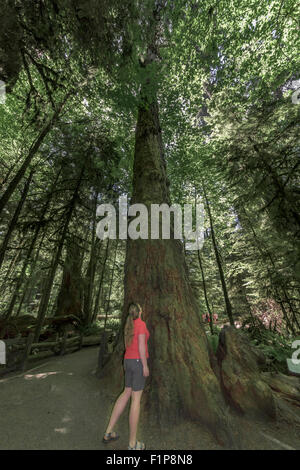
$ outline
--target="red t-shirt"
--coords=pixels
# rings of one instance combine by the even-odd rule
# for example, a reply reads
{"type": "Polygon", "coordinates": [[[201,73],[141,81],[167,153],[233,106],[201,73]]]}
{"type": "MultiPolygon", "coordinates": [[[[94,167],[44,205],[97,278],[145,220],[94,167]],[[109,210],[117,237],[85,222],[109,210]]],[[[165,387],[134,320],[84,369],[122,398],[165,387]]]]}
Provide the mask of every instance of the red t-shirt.
{"type": "Polygon", "coordinates": [[[140,359],[139,349],[138,344],[138,335],[141,334],[146,334],[145,338],[146,358],[148,358],[149,357],[147,345],[147,342],[150,335],[145,322],[139,318],[133,320],[134,326],[134,335],[131,343],[126,349],[124,359],[140,359]]]}

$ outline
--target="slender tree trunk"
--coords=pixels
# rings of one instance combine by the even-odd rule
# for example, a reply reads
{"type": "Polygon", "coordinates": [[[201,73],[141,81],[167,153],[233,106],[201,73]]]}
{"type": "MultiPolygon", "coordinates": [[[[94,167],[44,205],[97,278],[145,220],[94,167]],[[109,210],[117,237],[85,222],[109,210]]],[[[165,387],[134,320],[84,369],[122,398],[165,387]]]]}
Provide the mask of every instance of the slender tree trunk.
{"type": "MultiPolygon", "coordinates": [[[[300,328],[300,327],[298,319],[295,311],[284,286],[281,287],[283,293],[284,299],[284,300],[288,305],[290,311],[292,315],[292,324],[295,325],[296,325],[298,332],[300,328]]],[[[283,300],[281,303],[283,304],[283,300]]]]}
{"type": "MultiPolygon", "coordinates": [[[[300,224],[300,217],[298,212],[294,208],[294,200],[291,200],[285,188],[285,184],[281,181],[275,169],[270,162],[272,162],[272,158],[273,156],[264,150],[260,149],[257,144],[254,144],[253,147],[255,151],[259,156],[267,173],[267,176],[272,183],[274,190],[275,195],[273,199],[269,202],[265,208],[268,208],[271,203],[276,197],[281,199],[283,204],[280,204],[279,209],[284,217],[282,217],[282,221],[284,222],[285,226],[288,225],[289,229],[293,232],[294,236],[298,237],[300,224]],[[288,212],[289,217],[285,216],[288,212]]],[[[274,217],[269,211],[270,218],[274,223],[274,227],[281,235],[281,230],[277,228],[280,226],[274,222],[274,217]]],[[[250,140],[253,144],[253,141],[250,137],[250,140]]]]}
{"type": "Polygon", "coordinates": [[[107,240],[104,258],[102,265],[101,274],[100,278],[97,292],[95,300],[93,315],[92,322],[94,322],[96,318],[99,306],[100,301],[101,289],[102,289],[104,276],[106,264],[108,257],[110,240],[108,237],[107,240]]]}
{"type": "Polygon", "coordinates": [[[5,278],[4,282],[1,284],[0,288],[1,296],[3,297],[8,285],[10,285],[10,279],[9,279],[20,256],[24,245],[26,241],[26,237],[23,237],[23,238],[19,244],[16,248],[16,253],[14,257],[12,259],[4,276],[5,278]]]}
{"type": "Polygon", "coordinates": [[[36,240],[35,235],[32,240],[25,259],[22,268],[21,272],[17,280],[14,292],[11,299],[9,306],[6,313],[6,319],[8,320],[12,315],[15,304],[18,297],[19,291],[22,284],[24,280],[25,273],[30,259],[32,251],[33,251],[36,240]]]}
{"type": "MultiPolygon", "coordinates": [[[[262,260],[266,257],[266,254],[269,259],[274,269],[276,270],[276,266],[274,261],[272,257],[268,251],[262,249],[262,241],[258,237],[250,218],[246,211],[244,207],[241,211],[249,226],[253,237],[254,243],[257,249],[261,256],[262,260]]],[[[295,332],[293,324],[290,320],[277,288],[274,284],[272,280],[272,276],[270,270],[267,265],[266,267],[270,281],[271,286],[277,301],[281,307],[283,314],[284,319],[286,323],[287,328],[295,335],[295,332]]]]}
{"type": "Polygon", "coordinates": [[[36,253],[34,257],[33,263],[30,267],[30,273],[29,277],[26,282],[24,287],[22,296],[15,316],[19,316],[21,309],[22,306],[25,300],[25,298],[29,302],[32,296],[33,286],[32,279],[34,275],[35,271],[35,269],[39,256],[40,251],[42,247],[44,239],[46,232],[44,231],[42,235],[40,243],[36,253]]]}
{"type": "Polygon", "coordinates": [[[85,322],[88,326],[91,322],[92,316],[92,295],[94,283],[96,265],[97,259],[95,255],[96,251],[96,245],[100,242],[99,238],[95,239],[96,227],[96,211],[97,205],[98,193],[96,192],[94,200],[93,211],[92,241],[91,242],[90,257],[88,265],[85,279],[84,298],[84,310],[85,322]]]}
{"type": "Polygon", "coordinates": [[[28,154],[20,168],[14,177],[11,181],[7,189],[4,193],[0,200],[0,215],[3,209],[6,205],[17,186],[21,180],[24,176],[26,171],[34,156],[35,156],[39,149],[46,136],[52,128],[59,115],[65,104],[72,92],[69,92],[58,106],[56,110],[52,116],[45,125],[37,138],[33,143],[30,148],[28,154]]]}
{"type": "Polygon", "coordinates": [[[16,167],[16,163],[14,163],[9,169],[3,180],[1,182],[1,188],[5,186],[7,181],[8,181],[10,176],[12,172],[15,168],[16,167]]]}
{"type": "Polygon", "coordinates": [[[98,359],[98,363],[97,376],[101,375],[101,370],[103,366],[107,349],[107,336],[106,327],[107,319],[110,303],[114,274],[114,270],[116,261],[117,250],[118,246],[118,240],[117,240],[114,257],[109,288],[108,299],[106,300],[105,307],[105,315],[104,326],[99,350],[98,359]]]}
{"type": "Polygon", "coordinates": [[[203,288],[206,305],[207,309],[209,313],[210,319],[210,326],[211,334],[213,334],[214,333],[213,328],[213,319],[212,312],[209,305],[207,293],[206,284],[203,267],[202,264],[200,252],[201,251],[197,250],[198,260],[202,278],[203,288]]]}
{"type": "MultiPolygon", "coordinates": [[[[25,259],[23,264],[22,269],[17,281],[14,293],[12,297],[6,314],[6,318],[9,319],[12,314],[14,307],[16,301],[19,293],[20,288],[23,282],[26,270],[29,263],[30,259],[41,229],[44,218],[49,206],[51,199],[51,190],[47,196],[46,201],[42,210],[39,223],[36,228],[32,239],[25,259]]],[[[52,189],[56,184],[59,177],[60,171],[56,177],[52,189]]]]}
{"type": "Polygon", "coordinates": [[[82,180],[84,172],[84,166],[83,166],[74,191],[73,196],[70,202],[68,211],[63,228],[59,243],[55,254],[52,261],[50,270],[40,302],[35,333],[34,342],[38,342],[40,334],[46,314],[49,300],[53,283],[54,278],[61,254],[63,246],[66,236],[69,225],[75,206],[77,202],[79,190],[82,180]]]}
{"type": "Polygon", "coordinates": [[[83,240],[83,248],[81,251],[80,265],[80,269],[82,270],[84,262],[86,251],[88,251],[89,243],[88,244],[88,239],[90,231],[90,228],[88,224],[87,225],[86,230],[82,238],[83,240]]]}
{"type": "Polygon", "coordinates": [[[226,284],[222,265],[216,241],[214,230],[213,222],[210,207],[206,193],[204,185],[202,185],[204,195],[209,218],[212,238],[212,241],[219,273],[222,287],[223,294],[225,302],[226,310],[229,320],[231,325],[234,326],[234,321],[232,313],[232,309],[228,294],[228,292],[226,284]]]}
{"type": "MultiPolygon", "coordinates": [[[[209,314],[210,320],[210,328],[212,336],[214,334],[213,327],[213,318],[211,309],[209,303],[207,293],[205,277],[200,252],[200,250],[197,250],[197,255],[200,269],[201,273],[202,281],[203,285],[203,289],[205,300],[206,306],[209,314]]],[[[196,189],[195,191],[195,205],[197,204],[196,189]]]]}
{"type": "Polygon", "coordinates": [[[94,307],[93,309],[96,288],[95,283],[97,269],[99,262],[99,256],[101,251],[101,247],[103,243],[103,241],[98,238],[96,238],[95,242],[94,257],[93,274],[92,278],[92,282],[90,298],[90,323],[94,322],[93,321],[94,315],[94,307]]]}
{"type": "Polygon", "coordinates": [[[29,188],[33,175],[33,170],[32,170],[24,186],[23,192],[22,193],[21,198],[18,204],[13,217],[9,226],[5,237],[1,247],[0,250],[0,269],[1,269],[7,247],[12,233],[18,220],[20,213],[25,202],[26,198],[29,188]]]}
{"type": "Polygon", "coordinates": [[[87,267],[86,274],[84,281],[84,321],[87,325],[91,324],[93,316],[93,311],[92,307],[93,303],[93,294],[96,268],[97,264],[96,249],[100,241],[98,238],[93,245],[92,243],[89,262],[87,267]]]}
{"type": "MultiPolygon", "coordinates": [[[[188,280],[188,274],[181,242],[177,240],[128,239],[125,266],[124,295],[124,307],[120,332],[114,352],[102,370],[102,379],[118,394],[123,384],[123,366],[124,349],[123,331],[129,303],[133,301],[139,302],[143,309],[143,317],[150,332],[149,347],[149,364],[150,376],[143,394],[141,420],[141,426],[154,422],[163,426],[175,422],[184,416],[196,420],[200,420],[208,426],[220,440],[228,439],[224,416],[224,403],[219,383],[211,366],[209,346],[203,326],[199,318],[197,304],[188,280]]],[[[153,101],[139,107],[136,131],[132,203],[144,203],[149,210],[152,203],[170,203],[157,103],[153,101]]]]}
{"type": "Polygon", "coordinates": [[[115,267],[117,254],[118,244],[118,239],[116,242],[116,246],[114,255],[113,264],[111,272],[111,275],[109,288],[108,297],[105,308],[105,314],[104,331],[106,328],[107,317],[109,310],[111,297],[112,289],[113,284],[115,267]]]}
{"type": "Polygon", "coordinates": [[[62,280],[57,299],[57,303],[56,316],[63,315],[74,315],[81,319],[82,319],[82,291],[81,260],[81,249],[79,248],[74,236],[67,240],[67,249],[66,258],[64,264],[62,280]]]}

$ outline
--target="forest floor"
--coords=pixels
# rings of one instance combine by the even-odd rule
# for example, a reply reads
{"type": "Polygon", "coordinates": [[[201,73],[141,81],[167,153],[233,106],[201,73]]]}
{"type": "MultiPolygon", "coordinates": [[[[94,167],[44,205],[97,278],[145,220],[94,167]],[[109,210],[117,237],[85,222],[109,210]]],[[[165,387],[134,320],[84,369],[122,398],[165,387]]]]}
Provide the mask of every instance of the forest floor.
{"type": "MultiPolygon", "coordinates": [[[[94,376],[98,353],[98,347],[89,347],[77,352],[60,357],[48,358],[34,365],[24,373],[11,373],[0,379],[0,401],[3,410],[0,416],[0,450],[22,449],[27,450],[58,450],[62,449],[75,450],[79,449],[86,450],[127,450],[129,436],[128,425],[129,402],[115,429],[120,435],[120,440],[103,445],[102,438],[116,397],[111,395],[108,390],[101,390],[101,382],[94,376]]],[[[224,448],[217,445],[213,438],[200,424],[187,421],[179,425],[170,427],[162,433],[150,427],[138,433],[138,439],[144,441],[148,450],[219,450],[224,448]]],[[[245,438],[242,445],[242,449],[261,449],[265,450],[300,449],[300,440],[296,429],[286,423],[276,424],[263,424],[243,419],[240,423],[243,427],[245,438]]]]}

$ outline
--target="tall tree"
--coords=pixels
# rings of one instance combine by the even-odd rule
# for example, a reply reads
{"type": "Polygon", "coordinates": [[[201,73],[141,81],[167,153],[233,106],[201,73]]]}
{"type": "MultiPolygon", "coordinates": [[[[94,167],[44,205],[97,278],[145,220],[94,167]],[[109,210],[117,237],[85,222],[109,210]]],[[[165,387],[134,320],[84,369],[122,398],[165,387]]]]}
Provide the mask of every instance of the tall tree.
{"type": "MultiPolygon", "coordinates": [[[[188,279],[183,249],[180,241],[175,239],[165,240],[161,238],[157,240],[151,240],[149,235],[149,239],[128,239],[125,265],[123,327],[125,323],[129,302],[138,301],[143,307],[143,317],[147,324],[151,337],[149,352],[150,356],[149,362],[151,373],[143,409],[144,419],[165,424],[176,420],[183,415],[202,420],[220,440],[228,440],[224,411],[225,405],[217,378],[211,366],[208,342],[197,310],[197,306],[188,279]]],[[[131,203],[143,203],[150,212],[151,204],[170,203],[170,199],[159,117],[159,110],[150,71],[154,61],[158,57],[157,31],[161,6],[159,1],[151,19],[152,39],[148,47],[147,56],[140,63],[147,81],[142,89],[136,127],[133,175],[133,186],[131,203]]],[[[117,345],[109,362],[104,366],[103,375],[118,391],[122,382],[122,360],[124,352],[123,334],[121,333],[117,345]],[[118,371],[112,376],[111,369],[118,371]]]]}

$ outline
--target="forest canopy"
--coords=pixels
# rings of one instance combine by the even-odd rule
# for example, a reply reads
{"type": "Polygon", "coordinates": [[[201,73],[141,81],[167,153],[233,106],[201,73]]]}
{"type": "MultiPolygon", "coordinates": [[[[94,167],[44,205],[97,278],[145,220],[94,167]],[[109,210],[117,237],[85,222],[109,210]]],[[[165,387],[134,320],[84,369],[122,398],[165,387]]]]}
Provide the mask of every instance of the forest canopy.
{"type": "MultiPolygon", "coordinates": [[[[247,333],[251,342],[268,355],[264,370],[287,373],[286,359],[293,353],[291,345],[300,333],[300,222],[299,153],[300,92],[299,33],[300,3],[294,0],[175,0],[2,0],[2,14],[0,18],[0,79],[3,83],[0,99],[0,239],[0,337],[5,339],[34,332],[34,342],[53,337],[49,319],[73,315],[77,329],[87,335],[109,326],[116,333],[115,350],[118,355],[128,304],[135,295],[143,303],[150,330],[157,342],[168,334],[177,341],[175,349],[156,349],[167,362],[178,347],[178,357],[186,358],[188,340],[179,330],[183,317],[188,331],[205,318],[203,342],[198,354],[207,370],[209,348],[216,352],[221,327],[228,324],[247,333]],[[151,203],[205,204],[204,247],[196,251],[185,250],[185,238],[175,244],[126,244],[125,240],[100,240],[96,235],[96,207],[103,203],[116,204],[122,194],[134,202],[151,203]]],[[[207,400],[207,410],[220,407],[218,398],[213,404],[201,388],[201,400],[207,400]]],[[[175,380],[164,383],[165,390],[172,390],[175,380]]],[[[208,411],[203,420],[209,422],[211,418],[208,411]]]]}

